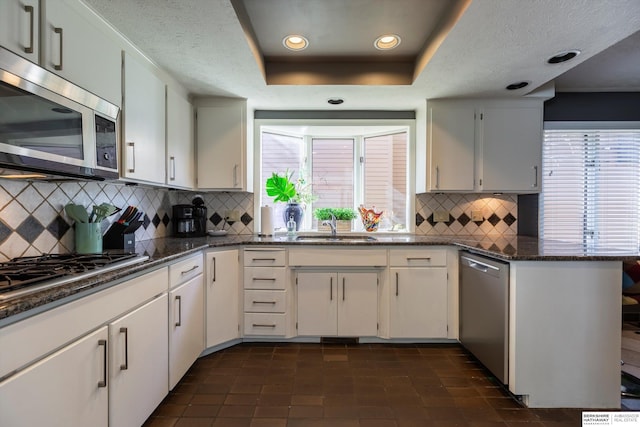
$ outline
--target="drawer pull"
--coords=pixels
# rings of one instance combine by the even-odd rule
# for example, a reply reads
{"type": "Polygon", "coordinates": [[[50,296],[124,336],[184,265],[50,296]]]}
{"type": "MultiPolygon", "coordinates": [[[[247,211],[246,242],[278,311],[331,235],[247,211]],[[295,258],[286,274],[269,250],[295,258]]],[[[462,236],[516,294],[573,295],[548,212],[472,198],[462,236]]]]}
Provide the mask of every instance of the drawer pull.
{"type": "Polygon", "coordinates": [[[252,278],[253,281],[276,281],[276,278],[252,278]]]}
{"type": "Polygon", "coordinates": [[[199,267],[198,265],[194,265],[193,267],[187,270],[183,271],[181,271],[181,275],[184,275],[193,272],[193,271],[198,269],[199,267]]]}
{"type": "Polygon", "coordinates": [[[252,326],[255,327],[273,328],[276,328],[276,325],[274,324],[259,324],[253,323],[252,326]]]}
{"type": "Polygon", "coordinates": [[[252,262],[259,262],[263,261],[264,262],[274,262],[277,260],[274,258],[254,258],[253,257],[252,262]]]}
{"type": "Polygon", "coordinates": [[[406,259],[408,262],[413,261],[430,261],[431,259],[431,257],[407,257],[406,259]]]}
{"type": "Polygon", "coordinates": [[[98,387],[101,388],[107,387],[107,363],[108,357],[107,344],[107,340],[102,339],[98,341],[98,346],[103,346],[103,379],[98,382],[98,387]]]}
{"type": "Polygon", "coordinates": [[[124,327],[120,327],[120,333],[124,333],[125,347],[124,346],[125,355],[125,359],[124,364],[121,364],[120,369],[123,370],[127,370],[128,368],[128,328],[124,327]]]}
{"type": "Polygon", "coordinates": [[[264,304],[275,305],[276,303],[276,301],[252,301],[252,304],[264,304]]]}

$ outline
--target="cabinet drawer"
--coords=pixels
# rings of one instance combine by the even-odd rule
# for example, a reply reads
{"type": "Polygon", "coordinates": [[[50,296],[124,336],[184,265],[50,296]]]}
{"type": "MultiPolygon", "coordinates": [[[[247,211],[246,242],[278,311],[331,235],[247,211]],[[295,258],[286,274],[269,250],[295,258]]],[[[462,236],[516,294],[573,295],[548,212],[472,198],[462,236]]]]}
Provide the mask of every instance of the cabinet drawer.
{"type": "Polygon", "coordinates": [[[200,252],[199,254],[186,258],[169,266],[169,287],[172,288],[191,279],[199,274],[203,273],[203,256],[200,252]]]}
{"type": "Polygon", "coordinates": [[[390,250],[390,266],[415,267],[446,266],[446,250],[421,249],[410,249],[406,250],[390,250]]]}
{"type": "Polygon", "coordinates": [[[245,313],[244,318],[244,335],[269,335],[271,336],[285,335],[286,325],[286,315],[277,313],[245,313]]]}
{"type": "Polygon", "coordinates": [[[253,266],[269,267],[274,266],[285,266],[286,253],[284,249],[275,250],[253,249],[244,249],[244,267],[253,266]]]}
{"type": "Polygon", "coordinates": [[[287,269],[283,267],[265,268],[267,267],[244,267],[244,289],[286,289],[286,275],[287,269]]]}
{"type": "Polygon", "coordinates": [[[244,290],[244,311],[247,312],[275,313],[286,313],[286,291],[256,290],[244,290]]]}

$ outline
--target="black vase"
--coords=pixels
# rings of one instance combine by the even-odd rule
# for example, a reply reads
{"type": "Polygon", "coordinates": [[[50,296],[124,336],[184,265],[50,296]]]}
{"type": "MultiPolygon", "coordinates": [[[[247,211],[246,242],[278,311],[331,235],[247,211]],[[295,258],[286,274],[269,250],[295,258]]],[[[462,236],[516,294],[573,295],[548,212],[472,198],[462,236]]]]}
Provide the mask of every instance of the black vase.
{"type": "Polygon", "coordinates": [[[301,226],[303,217],[304,211],[302,207],[299,203],[288,203],[285,208],[283,212],[283,216],[285,227],[288,221],[292,215],[296,225],[296,231],[299,231],[301,226]]]}

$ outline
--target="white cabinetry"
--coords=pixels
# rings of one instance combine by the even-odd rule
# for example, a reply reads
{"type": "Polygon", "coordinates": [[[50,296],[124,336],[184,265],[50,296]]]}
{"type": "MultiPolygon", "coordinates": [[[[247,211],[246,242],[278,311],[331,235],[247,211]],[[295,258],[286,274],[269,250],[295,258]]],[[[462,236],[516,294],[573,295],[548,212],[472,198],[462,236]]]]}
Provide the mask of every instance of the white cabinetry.
{"type": "Polygon", "coordinates": [[[530,99],[518,100],[431,100],[427,101],[428,190],[435,192],[451,191],[456,192],[506,192],[529,193],[540,191],[540,172],[542,137],[542,101],[530,99]]]}
{"type": "Polygon", "coordinates": [[[169,266],[169,280],[170,284],[169,305],[169,389],[173,389],[204,349],[204,295],[203,270],[203,254],[199,254],[175,263],[169,266]]]}
{"type": "Polygon", "coordinates": [[[110,382],[109,387],[109,425],[114,426],[127,426],[142,425],[168,392],[168,336],[164,327],[167,323],[167,293],[164,294],[117,320],[109,325],[110,360],[109,369],[110,382]]]}
{"type": "Polygon", "coordinates": [[[308,336],[376,336],[378,327],[378,272],[335,272],[297,271],[296,276],[297,290],[298,334],[308,336]]]}
{"type": "Polygon", "coordinates": [[[247,138],[246,133],[247,129],[247,113],[246,100],[242,99],[222,98],[203,98],[196,101],[196,119],[197,187],[201,189],[242,191],[247,189],[247,167],[246,162],[247,138]]]}
{"type": "Polygon", "coordinates": [[[4,0],[0,2],[0,45],[36,63],[38,62],[39,54],[39,19],[40,13],[39,0],[4,0]]]}
{"type": "Polygon", "coordinates": [[[166,184],[170,186],[190,189],[195,187],[195,163],[193,129],[193,109],[188,100],[179,94],[176,90],[167,85],[167,110],[166,114],[167,126],[167,155],[166,162],[167,166],[166,179],[166,184]]]}
{"type": "Polygon", "coordinates": [[[121,51],[118,41],[118,35],[78,0],[48,0],[39,2],[34,0],[1,0],[0,5],[0,45],[42,66],[79,86],[88,90],[116,105],[121,105],[121,51]]]}
{"type": "Polygon", "coordinates": [[[390,249],[389,324],[389,332],[390,338],[446,338],[448,329],[448,291],[446,250],[420,250],[419,249],[390,249]]]}
{"type": "Polygon", "coordinates": [[[165,84],[151,70],[136,60],[130,54],[124,53],[124,83],[123,132],[124,138],[121,173],[124,178],[160,184],[165,184],[166,159],[165,138],[165,84]]]}
{"type": "Polygon", "coordinates": [[[44,16],[41,32],[43,43],[41,50],[42,65],[53,72],[117,105],[121,105],[121,50],[115,39],[116,35],[106,25],[94,15],[78,0],[46,0],[42,12],[44,16]]]}
{"type": "Polygon", "coordinates": [[[239,338],[239,273],[238,249],[229,250],[213,251],[205,253],[206,276],[206,348],[212,347],[239,338]]]}
{"type": "Polygon", "coordinates": [[[286,263],[286,251],[282,249],[260,248],[248,248],[243,251],[244,315],[244,336],[285,336],[290,337],[293,333],[291,311],[291,293],[289,285],[286,263]]]}
{"type": "Polygon", "coordinates": [[[108,361],[107,328],[106,326],[70,344],[0,384],[0,426],[29,427],[43,425],[54,427],[82,427],[89,426],[106,427],[108,419],[108,361]]]}

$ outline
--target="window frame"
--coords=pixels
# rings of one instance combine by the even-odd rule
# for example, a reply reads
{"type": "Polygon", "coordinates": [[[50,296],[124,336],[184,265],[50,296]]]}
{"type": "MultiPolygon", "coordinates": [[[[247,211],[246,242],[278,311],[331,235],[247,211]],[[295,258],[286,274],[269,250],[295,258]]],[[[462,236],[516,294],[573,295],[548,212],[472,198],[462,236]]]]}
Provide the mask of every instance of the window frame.
{"type": "MultiPolygon", "coordinates": [[[[362,195],[358,185],[364,178],[364,169],[358,165],[359,159],[363,154],[360,150],[362,140],[367,137],[376,136],[391,133],[398,133],[401,128],[405,129],[407,133],[407,174],[406,179],[407,205],[407,219],[404,233],[413,233],[415,229],[416,153],[416,119],[255,119],[253,131],[253,151],[254,155],[253,174],[254,202],[254,224],[260,224],[261,193],[263,184],[261,181],[262,169],[261,135],[263,126],[274,132],[276,128],[284,134],[299,136],[301,134],[287,133],[285,127],[293,127],[318,126],[331,128],[331,132],[309,134],[304,136],[304,150],[309,150],[311,146],[309,138],[327,138],[354,137],[354,166],[355,194],[356,200],[360,200],[362,195]],[[370,128],[369,132],[357,134],[352,132],[339,134],[333,134],[340,127],[345,128],[361,127],[365,129],[370,128]],[[387,126],[386,130],[380,129],[387,126]]],[[[376,233],[385,233],[398,234],[398,231],[382,230],[376,233]]],[[[314,233],[318,230],[305,230],[304,233],[314,233]]],[[[310,224],[308,213],[304,224],[310,224]]],[[[305,152],[305,156],[309,157],[311,153],[305,152]]],[[[311,168],[311,162],[308,162],[307,168],[311,168]]],[[[355,233],[360,231],[351,231],[355,233]]]]}

